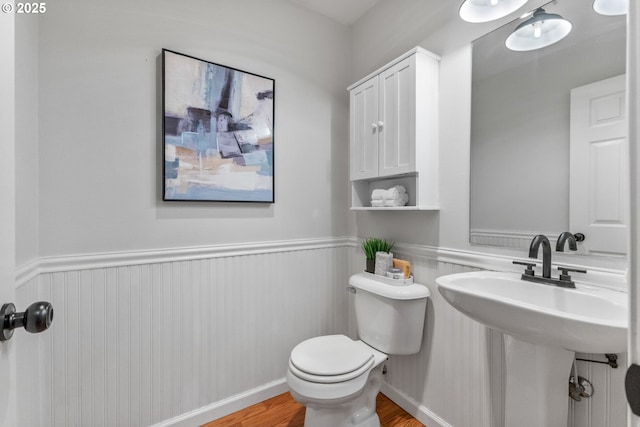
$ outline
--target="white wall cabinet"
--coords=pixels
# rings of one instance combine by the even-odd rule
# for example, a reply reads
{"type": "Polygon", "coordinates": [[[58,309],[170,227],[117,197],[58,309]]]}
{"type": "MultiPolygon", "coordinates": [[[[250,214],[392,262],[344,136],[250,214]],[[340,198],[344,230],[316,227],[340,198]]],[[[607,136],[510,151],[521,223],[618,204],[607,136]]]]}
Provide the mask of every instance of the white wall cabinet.
{"type": "Polygon", "coordinates": [[[438,78],[439,56],[417,47],[349,87],[350,95],[350,177],[352,184],[352,209],[397,210],[438,209],[438,78]],[[408,206],[392,208],[371,208],[370,197],[373,190],[379,188],[388,188],[396,184],[403,185],[409,195],[408,206]]]}

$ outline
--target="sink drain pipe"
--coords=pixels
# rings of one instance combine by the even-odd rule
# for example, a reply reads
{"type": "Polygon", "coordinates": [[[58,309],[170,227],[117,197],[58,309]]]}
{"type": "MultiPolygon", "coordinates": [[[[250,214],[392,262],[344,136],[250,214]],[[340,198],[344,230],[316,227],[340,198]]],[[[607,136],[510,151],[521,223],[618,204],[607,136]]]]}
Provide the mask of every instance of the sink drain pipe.
{"type": "Polygon", "coordinates": [[[577,366],[577,360],[582,360],[574,358],[572,369],[572,374],[569,379],[569,395],[574,401],[580,402],[584,396],[584,398],[590,398],[593,394],[593,387],[591,383],[586,379],[578,375],[577,366]]]}

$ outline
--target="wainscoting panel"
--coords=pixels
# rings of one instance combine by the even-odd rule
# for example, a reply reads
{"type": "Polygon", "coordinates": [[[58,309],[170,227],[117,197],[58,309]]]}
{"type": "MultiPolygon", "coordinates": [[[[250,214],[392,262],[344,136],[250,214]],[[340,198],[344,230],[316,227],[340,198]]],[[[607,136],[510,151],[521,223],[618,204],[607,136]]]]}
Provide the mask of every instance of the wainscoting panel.
{"type": "MultiPolygon", "coordinates": [[[[345,290],[349,274],[364,269],[362,252],[355,239],[321,239],[317,241],[291,242],[144,253],[46,259],[26,271],[18,272],[17,308],[21,310],[36,300],[48,300],[54,305],[54,321],[50,330],[36,336],[16,330],[18,382],[18,410],[21,426],[186,426],[218,417],[285,389],[284,380],[290,349],[305,338],[322,334],[346,333],[355,338],[355,321],[352,308],[353,296],[345,290]]],[[[395,256],[411,261],[416,282],[426,285],[431,290],[421,351],[411,356],[390,356],[384,388],[394,400],[429,427],[505,427],[503,419],[504,386],[502,336],[457,312],[440,295],[434,280],[442,275],[488,268],[506,263],[502,258],[437,248],[396,244],[395,256]]],[[[623,387],[625,355],[619,355],[619,369],[598,363],[578,361],[578,373],[593,382],[594,397],[570,403],[569,427],[625,427],[627,414],[623,387]]],[[[605,360],[603,355],[577,355],[589,360],[605,360]]],[[[616,284],[617,277],[607,279],[616,284]]]]}
{"type": "MultiPolygon", "coordinates": [[[[544,234],[548,236],[552,236],[557,233],[542,233],[522,232],[499,230],[470,230],[470,243],[474,244],[483,245],[505,247],[524,250],[529,248],[532,238],[537,234],[544,234]]],[[[555,245],[555,238],[549,237],[553,240],[555,245]]]]}
{"type": "MultiPolygon", "coordinates": [[[[578,375],[590,381],[594,388],[592,398],[583,398],[580,402],[569,399],[570,408],[569,427],[627,427],[627,406],[624,385],[624,378],[626,371],[626,354],[619,354],[618,359],[618,368],[614,369],[605,364],[577,360],[577,367],[578,375]]],[[[607,359],[599,354],[583,354],[579,353],[575,356],[579,359],[604,361],[607,359]]]]}
{"type": "MultiPolygon", "coordinates": [[[[47,384],[42,377],[43,368],[47,362],[47,357],[43,354],[42,335],[33,335],[19,329],[14,332],[12,340],[16,347],[17,395],[17,412],[20,425],[31,426],[41,425],[42,410],[41,405],[43,394],[41,388],[48,389],[47,384]]],[[[21,287],[16,290],[16,310],[22,311],[32,303],[39,300],[37,290],[37,275],[26,281],[21,287]]],[[[56,314],[54,311],[54,319],[56,314]]]]}
{"type": "MultiPolygon", "coordinates": [[[[478,269],[464,265],[464,260],[460,263],[452,262],[455,254],[397,245],[394,251],[396,256],[411,261],[416,282],[426,285],[431,291],[427,312],[422,348],[418,354],[409,356],[391,356],[387,364],[386,386],[400,397],[398,403],[426,425],[446,427],[505,427],[503,418],[504,386],[504,358],[502,334],[489,329],[463,315],[449,305],[438,292],[435,280],[439,276],[478,269]]],[[[567,427],[626,427],[626,401],[624,395],[624,377],[626,362],[624,354],[619,356],[619,369],[613,369],[604,364],[578,361],[578,374],[590,380],[595,390],[593,397],[575,403],[567,396],[570,411],[567,427]]],[[[577,357],[592,360],[606,360],[603,355],[578,353],[577,357]]]]}
{"type": "Polygon", "coordinates": [[[320,334],[345,332],[348,324],[347,291],[349,247],[338,240],[333,246],[324,244],[263,253],[216,255],[210,258],[76,269],[71,264],[66,271],[43,272],[19,287],[20,307],[37,299],[50,300],[55,308],[54,323],[48,332],[27,337],[21,330],[19,378],[31,379],[20,391],[22,426],[144,426],[159,423],[281,379],[285,376],[290,350],[303,339],[320,334]]]}
{"type": "Polygon", "coordinates": [[[386,380],[390,386],[420,403],[423,414],[421,421],[434,426],[433,420],[442,419],[448,425],[458,427],[497,427],[501,421],[501,409],[502,377],[499,369],[492,369],[492,365],[502,366],[501,336],[468,318],[449,306],[437,290],[435,280],[438,276],[474,270],[469,267],[399,253],[395,255],[410,260],[416,281],[427,286],[431,293],[428,306],[421,352],[410,356],[390,356],[386,380]],[[496,408],[492,407],[493,400],[501,405],[496,408]],[[492,399],[496,393],[498,398],[492,399]]]}

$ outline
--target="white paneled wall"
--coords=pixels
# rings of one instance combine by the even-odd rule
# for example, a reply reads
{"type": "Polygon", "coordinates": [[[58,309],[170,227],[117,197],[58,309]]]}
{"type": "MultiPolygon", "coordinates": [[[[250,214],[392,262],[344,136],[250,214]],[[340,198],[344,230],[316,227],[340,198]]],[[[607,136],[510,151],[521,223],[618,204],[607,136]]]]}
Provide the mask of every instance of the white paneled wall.
{"type": "Polygon", "coordinates": [[[501,425],[502,403],[502,383],[501,370],[503,358],[500,335],[471,320],[451,307],[438,292],[435,279],[442,275],[469,271],[473,268],[397,253],[401,258],[410,260],[416,281],[427,286],[431,293],[428,309],[422,348],[418,355],[404,356],[391,356],[388,365],[387,383],[420,404],[429,421],[441,419],[443,424],[459,427],[495,427],[501,425]],[[498,406],[492,408],[492,401],[498,406]]]}
{"type": "MultiPolygon", "coordinates": [[[[347,333],[354,337],[355,327],[350,294],[345,291],[349,273],[361,270],[365,264],[359,246],[346,238],[314,242],[256,245],[253,249],[228,247],[192,252],[164,253],[162,260],[138,254],[74,258],[53,262],[45,259],[32,279],[23,279],[16,298],[19,310],[36,300],[50,300],[56,309],[52,329],[38,336],[16,331],[18,344],[19,414],[23,426],[105,426],[188,425],[213,419],[250,402],[285,390],[284,379],[290,349],[306,337],[330,333],[347,333]]],[[[506,427],[502,419],[504,395],[502,335],[488,329],[456,311],[440,295],[434,280],[441,275],[469,271],[479,266],[467,255],[434,248],[397,245],[396,256],[411,260],[416,281],[429,287],[431,294],[426,315],[423,347],[415,356],[390,356],[384,391],[429,427],[506,427]]],[[[625,427],[626,415],[623,386],[625,357],[621,355],[618,370],[599,363],[578,362],[579,375],[589,379],[595,388],[594,396],[579,403],[571,401],[568,427],[625,427]]],[[[603,355],[577,355],[582,358],[604,360],[603,355]]]]}
{"type": "MultiPolygon", "coordinates": [[[[581,361],[577,361],[578,376],[588,379],[594,387],[594,393],[592,397],[587,399],[583,398],[580,402],[569,399],[570,408],[569,415],[569,427],[627,427],[627,402],[624,387],[624,379],[627,365],[626,354],[618,355],[618,369],[613,369],[605,364],[581,361]]],[[[577,359],[596,360],[601,361],[606,360],[603,355],[593,354],[577,354],[577,359]]]]}
{"type": "MultiPolygon", "coordinates": [[[[47,356],[43,353],[41,344],[43,340],[43,335],[37,336],[26,333],[22,330],[15,330],[12,338],[15,342],[17,351],[17,411],[21,425],[39,426],[42,413],[39,403],[43,394],[50,391],[48,384],[43,381],[43,368],[47,362],[47,356]]],[[[33,302],[39,300],[37,293],[37,285],[38,277],[35,276],[24,283],[16,292],[16,311],[23,311],[33,302]]],[[[54,311],[54,320],[56,314],[54,311]]]]}
{"type": "MultiPolygon", "coordinates": [[[[387,389],[407,410],[429,426],[478,427],[505,427],[503,417],[504,387],[503,368],[504,360],[502,335],[483,326],[452,308],[438,292],[435,279],[442,275],[470,271],[474,269],[460,264],[438,261],[439,257],[451,260],[451,254],[440,256],[443,251],[434,249],[420,250],[411,250],[404,254],[397,248],[394,252],[397,257],[410,260],[416,282],[426,285],[431,292],[427,313],[423,343],[420,353],[409,356],[391,356],[388,362],[387,389]]],[[[624,394],[625,355],[619,355],[619,369],[614,369],[600,363],[578,362],[578,374],[592,381],[595,391],[593,397],[575,403],[567,396],[570,411],[568,427],[626,427],[626,402],[624,394]]],[[[606,360],[603,355],[578,354],[577,357],[594,360],[606,360]]]]}
{"type": "Polygon", "coordinates": [[[299,249],[247,254],[219,253],[210,258],[82,269],[74,269],[72,264],[64,271],[44,272],[19,288],[20,307],[37,299],[50,300],[55,308],[54,321],[50,330],[38,336],[21,337],[25,358],[19,369],[20,378],[34,379],[23,389],[32,399],[21,412],[23,426],[143,426],[161,422],[212,405],[253,389],[283,380],[290,350],[303,339],[320,334],[346,332],[347,314],[348,247],[338,242],[334,245],[305,246],[299,249]]]}

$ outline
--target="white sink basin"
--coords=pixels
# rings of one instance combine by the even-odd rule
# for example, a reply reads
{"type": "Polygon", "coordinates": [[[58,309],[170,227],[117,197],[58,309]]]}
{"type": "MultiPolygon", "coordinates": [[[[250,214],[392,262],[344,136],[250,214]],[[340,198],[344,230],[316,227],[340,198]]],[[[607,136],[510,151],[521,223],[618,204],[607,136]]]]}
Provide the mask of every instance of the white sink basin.
{"type": "Polygon", "coordinates": [[[577,289],[560,288],[554,285],[540,284],[521,280],[518,273],[479,271],[442,276],[436,280],[440,292],[451,305],[466,315],[491,328],[510,335],[525,342],[563,348],[570,351],[588,353],[620,353],[626,351],[627,343],[628,306],[626,293],[606,289],[577,285],[577,289]]]}

